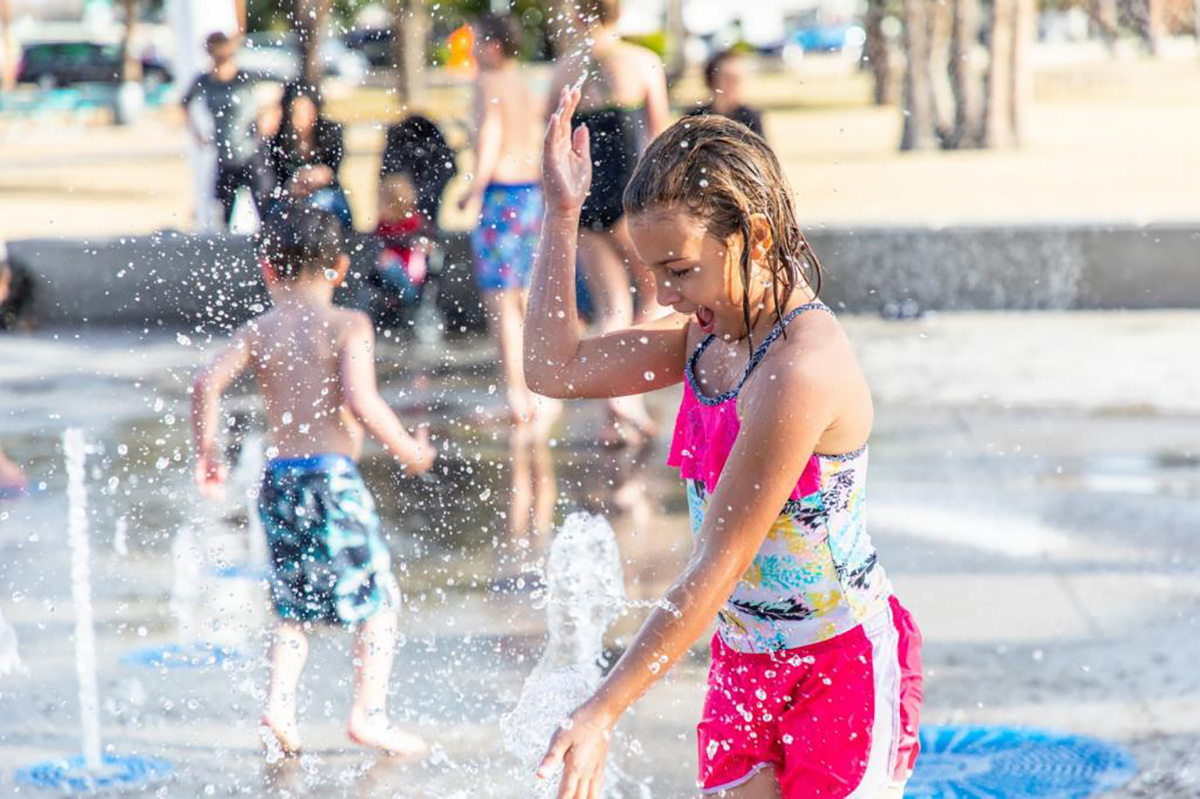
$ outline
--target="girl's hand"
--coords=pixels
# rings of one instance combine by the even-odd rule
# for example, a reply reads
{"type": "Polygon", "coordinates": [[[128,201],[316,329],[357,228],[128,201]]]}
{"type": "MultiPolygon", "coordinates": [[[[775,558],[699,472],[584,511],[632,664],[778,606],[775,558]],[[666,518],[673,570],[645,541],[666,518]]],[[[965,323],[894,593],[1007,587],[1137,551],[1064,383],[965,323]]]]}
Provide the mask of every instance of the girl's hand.
{"type": "Polygon", "coordinates": [[[571,121],[580,99],[581,88],[563,88],[557,109],[550,119],[544,144],[542,164],[544,199],[548,210],[566,214],[578,214],[589,191],[592,173],[588,128],[581,126],[572,132],[571,121]]]}
{"type": "Polygon", "coordinates": [[[545,779],[552,775],[560,763],[564,768],[556,799],[599,799],[604,795],[602,791],[606,759],[611,731],[614,722],[595,710],[588,704],[584,704],[571,715],[569,724],[560,728],[553,737],[548,750],[537,770],[538,779],[545,779]]]}

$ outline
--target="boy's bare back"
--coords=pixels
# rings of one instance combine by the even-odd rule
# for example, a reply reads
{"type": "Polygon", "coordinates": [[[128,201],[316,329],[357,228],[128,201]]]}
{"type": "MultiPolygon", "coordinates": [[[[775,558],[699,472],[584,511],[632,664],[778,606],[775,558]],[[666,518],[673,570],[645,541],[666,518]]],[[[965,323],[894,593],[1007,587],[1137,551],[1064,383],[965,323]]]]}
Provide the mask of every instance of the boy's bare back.
{"type": "Polygon", "coordinates": [[[298,457],[318,453],[340,453],[357,460],[362,448],[363,429],[348,407],[343,381],[348,358],[373,358],[369,340],[362,344],[364,325],[370,333],[370,320],[360,312],[334,306],[298,303],[285,303],[248,323],[238,332],[238,338],[244,340],[265,406],[275,457],[298,457]]]}
{"type": "Polygon", "coordinates": [[[528,84],[517,65],[512,65],[505,69],[481,72],[478,82],[479,102],[490,104],[492,112],[498,114],[501,141],[500,148],[501,158],[490,177],[493,182],[504,183],[537,182],[540,178],[540,148],[544,130],[541,115],[542,99],[528,84]]]}

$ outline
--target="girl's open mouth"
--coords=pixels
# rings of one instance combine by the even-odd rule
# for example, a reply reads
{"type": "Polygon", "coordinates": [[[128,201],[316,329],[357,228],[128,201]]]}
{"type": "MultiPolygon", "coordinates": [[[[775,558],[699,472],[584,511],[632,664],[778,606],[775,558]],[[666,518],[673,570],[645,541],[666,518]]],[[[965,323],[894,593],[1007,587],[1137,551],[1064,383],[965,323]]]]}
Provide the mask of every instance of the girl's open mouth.
{"type": "Polygon", "coordinates": [[[699,307],[695,313],[698,324],[703,332],[708,333],[712,332],[715,320],[714,314],[711,310],[704,307],[699,307]]]}

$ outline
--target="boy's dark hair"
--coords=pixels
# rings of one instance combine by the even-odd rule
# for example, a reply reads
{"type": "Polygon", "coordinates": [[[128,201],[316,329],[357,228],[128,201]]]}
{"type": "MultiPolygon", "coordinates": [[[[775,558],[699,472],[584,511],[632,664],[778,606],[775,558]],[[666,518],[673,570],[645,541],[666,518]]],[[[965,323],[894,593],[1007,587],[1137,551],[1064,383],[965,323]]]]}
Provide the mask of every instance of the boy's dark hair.
{"type": "Polygon", "coordinates": [[[717,52],[709,57],[704,66],[704,79],[707,86],[710,90],[715,88],[714,84],[718,72],[728,61],[741,57],[741,53],[734,49],[726,49],[717,52]]]}
{"type": "Polygon", "coordinates": [[[0,304],[0,330],[11,330],[28,326],[31,321],[28,317],[35,295],[35,280],[29,269],[18,263],[0,259],[0,274],[7,272],[9,283],[7,297],[0,304]]]}
{"type": "Polygon", "coordinates": [[[331,267],[344,250],[342,224],[335,215],[326,211],[306,206],[292,206],[265,224],[258,243],[259,256],[269,263],[278,277],[293,278],[331,267]]]}
{"type": "Polygon", "coordinates": [[[478,18],[477,29],[479,40],[486,42],[494,42],[498,44],[505,58],[515,58],[520,54],[522,29],[516,19],[511,15],[486,14],[478,18]]]}
{"type": "Polygon", "coordinates": [[[208,35],[205,40],[205,46],[206,52],[211,53],[215,50],[230,44],[232,40],[224,32],[216,31],[208,35]]]}

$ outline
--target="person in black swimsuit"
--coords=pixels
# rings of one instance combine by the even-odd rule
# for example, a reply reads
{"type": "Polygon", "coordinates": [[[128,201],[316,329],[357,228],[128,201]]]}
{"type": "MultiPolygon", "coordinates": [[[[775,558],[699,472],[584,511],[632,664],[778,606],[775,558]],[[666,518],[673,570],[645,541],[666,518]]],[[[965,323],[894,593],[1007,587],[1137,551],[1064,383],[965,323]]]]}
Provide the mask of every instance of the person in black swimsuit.
{"type": "Polygon", "coordinates": [[[593,165],[593,182],[581,214],[581,226],[597,232],[612,229],[623,216],[622,195],[636,165],[639,155],[639,131],[642,108],[631,109],[613,106],[575,113],[573,127],[585,126],[589,129],[591,153],[593,165]]]}
{"type": "MultiPolygon", "coordinates": [[[[638,259],[625,226],[622,195],[638,161],[642,146],[667,127],[669,118],[664,70],[661,60],[652,52],[621,40],[617,27],[619,16],[619,0],[577,0],[579,41],[565,44],[551,85],[549,113],[553,113],[560,90],[581,81],[582,100],[571,124],[588,127],[593,168],[591,189],[581,212],[579,250],[582,269],[595,310],[594,323],[601,331],[613,330],[658,317],[664,311],[657,303],[653,277],[638,259]]],[[[610,443],[640,444],[656,429],[640,396],[609,399],[610,443]]]]}

